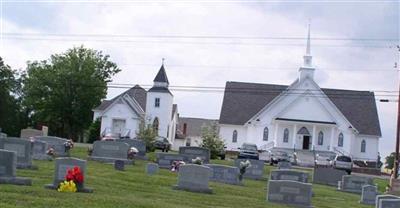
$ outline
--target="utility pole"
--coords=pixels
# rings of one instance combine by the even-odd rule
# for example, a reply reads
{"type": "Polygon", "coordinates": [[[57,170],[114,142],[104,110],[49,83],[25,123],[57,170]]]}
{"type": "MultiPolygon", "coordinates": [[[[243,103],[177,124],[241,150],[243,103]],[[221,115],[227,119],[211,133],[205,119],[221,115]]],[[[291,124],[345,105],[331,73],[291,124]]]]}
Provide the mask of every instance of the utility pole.
{"type": "MultiPolygon", "coordinates": [[[[399,152],[400,134],[400,79],[399,81],[399,85],[398,100],[397,125],[396,143],[395,150],[394,168],[394,178],[396,179],[398,178],[399,160],[399,152]]],[[[397,63],[396,61],[395,67],[398,71],[397,63]]],[[[400,47],[398,44],[397,47],[400,53],[400,47]]],[[[399,77],[398,78],[399,80],[399,77]]]]}

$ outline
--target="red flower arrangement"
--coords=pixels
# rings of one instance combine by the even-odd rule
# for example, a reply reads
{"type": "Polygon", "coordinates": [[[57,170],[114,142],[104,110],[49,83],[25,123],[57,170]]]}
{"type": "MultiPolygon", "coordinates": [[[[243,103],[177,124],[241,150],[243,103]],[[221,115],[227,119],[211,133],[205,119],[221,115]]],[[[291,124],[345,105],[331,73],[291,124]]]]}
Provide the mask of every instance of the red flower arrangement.
{"type": "Polygon", "coordinates": [[[73,181],[77,184],[82,184],[84,180],[84,177],[82,172],[78,166],[76,166],[72,169],[68,169],[65,178],[66,181],[73,181]]]}

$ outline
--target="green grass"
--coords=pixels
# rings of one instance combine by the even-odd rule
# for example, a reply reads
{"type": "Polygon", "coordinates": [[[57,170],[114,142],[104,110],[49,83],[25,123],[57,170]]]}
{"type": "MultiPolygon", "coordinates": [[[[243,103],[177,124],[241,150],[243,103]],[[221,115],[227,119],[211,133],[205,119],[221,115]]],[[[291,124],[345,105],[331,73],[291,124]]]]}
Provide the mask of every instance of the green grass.
{"type": "MultiPolygon", "coordinates": [[[[54,167],[54,162],[48,161],[34,161],[40,170],[17,170],[18,177],[28,177],[33,179],[33,186],[0,185],[0,208],[17,207],[109,207],[115,208],[120,207],[239,207],[288,207],[283,205],[266,202],[266,189],[267,181],[244,180],[244,186],[226,185],[212,182],[210,185],[214,192],[213,194],[204,194],[173,190],[172,186],[177,183],[177,175],[167,170],[160,170],[160,173],[154,176],[146,176],[145,171],[145,161],[136,161],[135,166],[127,166],[125,172],[115,171],[112,165],[88,161],[86,186],[94,189],[94,193],[90,194],[80,193],[61,193],[43,188],[44,185],[52,182],[54,167]]],[[[316,207],[326,208],[349,207],[369,207],[358,203],[361,196],[354,194],[339,192],[332,187],[319,185],[313,185],[314,196],[311,203],[316,207]]],[[[86,148],[73,148],[72,156],[86,159],[86,148]]],[[[386,180],[377,180],[381,192],[388,182],[386,180]]],[[[213,163],[232,165],[233,161],[213,161],[213,163]]],[[[265,178],[273,168],[265,165],[265,178]]],[[[154,153],[149,155],[154,158],[154,153]]]]}

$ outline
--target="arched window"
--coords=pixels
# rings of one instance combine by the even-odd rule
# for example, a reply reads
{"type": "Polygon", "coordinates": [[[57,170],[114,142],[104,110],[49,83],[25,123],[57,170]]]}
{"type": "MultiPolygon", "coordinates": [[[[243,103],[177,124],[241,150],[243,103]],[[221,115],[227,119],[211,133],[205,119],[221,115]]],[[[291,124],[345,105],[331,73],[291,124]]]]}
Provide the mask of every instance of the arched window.
{"type": "Polygon", "coordinates": [[[362,140],[361,145],[361,152],[364,153],[365,153],[366,149],[366,141],[364,140],[362,140]]]}
{"type": "Polygon", "coordinates": [[[263,137],[263,141],[268,141],[268,135],[269,131],[267,127],[264,128],[263,137]]]}
{"type": "Polygon", "coordinates": [[[338,137],[338,145],[339,147],[343,147],[343,142],[344,138],[343,133],[340,133],[338,137]]]}
{"type": "Polygon", "coordinates": [[[284,143],[288,143],[289,137],[289,131],[286,127],[284,130],[283,141],[284,143]]]}
{"type": "Polygon", "coordinates": [[[235,143],[237,142],[237,130],[234,130],[232,136],[232,142],[235,143]]]}
{"type": "Polygon", "coordinates": [[[323,143],[324,135],[322,131],[320,131],[318,135],[318,145],[323,145],[323,143]]]}
{"type": "Polygon", "coordinates": [[[158,117],[155,117],[154,121],[153,122],[153,128],[157,135],[158,135],[159,126],[159,122],[158,117]]]}

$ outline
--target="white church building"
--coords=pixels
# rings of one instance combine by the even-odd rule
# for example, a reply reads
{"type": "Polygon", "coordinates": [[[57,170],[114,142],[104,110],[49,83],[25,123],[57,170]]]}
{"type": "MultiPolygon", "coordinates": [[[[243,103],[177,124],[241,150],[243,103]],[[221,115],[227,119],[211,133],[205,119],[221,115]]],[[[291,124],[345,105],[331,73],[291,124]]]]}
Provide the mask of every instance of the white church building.
{"type": "Polygon", "coordinates": [[[110,100],[104,100],[100,105],[93,109],[94,115],[94,120],[101,118],[101,134],[111,133],[115,137],[123,137],[136,138],[136,133],[138,132],[140,123],[145,122],[152,125],[158,131],[158,136],[166,138],[172,143],[174,143],[178,118],[177,104],[173,104],[173,95],[169,89],[169,83],[163,63],[155,78],[153,86],[147,91],[139,85],[136,85],[123,93],[110,100]]]}
{"type": "Polygon", "coordinates": [[[225,142],[228,150],[236,150],[245,142],[256,144],[260,149],[279,148],[285,148],[295,150],[313,150],[320,151],[343,152],[352,156],[354,160],[376,161],[381,133],[374,93],[369,91],[360,91],[322,88],[314,81],[314,74],[316,70],[313,65],[310,50],[310,31],[308,31],[307,47],[303,65],[299,69],[298,78],[289,85],[262,84],[237,82],[227,82],[225,89],[222,107],[219,120],[221,137],[225,142]]]}

